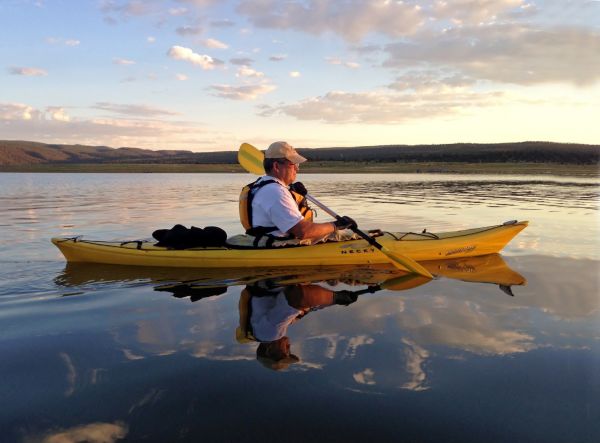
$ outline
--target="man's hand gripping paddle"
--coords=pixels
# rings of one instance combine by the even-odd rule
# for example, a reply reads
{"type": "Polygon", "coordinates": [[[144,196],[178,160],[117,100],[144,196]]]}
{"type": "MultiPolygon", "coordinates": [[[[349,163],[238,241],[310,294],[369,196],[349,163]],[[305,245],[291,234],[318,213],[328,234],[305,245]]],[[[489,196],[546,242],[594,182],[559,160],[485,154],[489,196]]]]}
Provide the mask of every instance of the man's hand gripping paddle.
{"type": "MultiPolygon", "coordinates": [[[[376,248],[389,259],[391,263],[401,270],[410,272],[427,278],[432,280],[433,276],[425,268],[409,257],[392,251],[379,243],[371,236],[355,227],[351,229],[370,244],[376,248]]],[[[244,143],[240,147],[238,153],[238,160],[241,166],[248,172],[258,175],[264,175],[265,172],[263,167],[264,153],[250,144],[244,143]]],[[[337,220],[341,219],[341,217],[309,194],[305,197],[337,220]]]]}

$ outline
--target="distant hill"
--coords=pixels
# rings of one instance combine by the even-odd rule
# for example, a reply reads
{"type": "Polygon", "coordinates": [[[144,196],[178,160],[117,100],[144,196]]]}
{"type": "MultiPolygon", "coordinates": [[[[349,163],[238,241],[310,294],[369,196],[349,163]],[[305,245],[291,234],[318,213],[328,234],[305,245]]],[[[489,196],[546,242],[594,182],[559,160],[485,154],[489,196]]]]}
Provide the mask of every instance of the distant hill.
{"type": "Polygon", "coordinates": [[[105,146],[68,145],[54,144],[49,144],[27,141],[0,141],[0,165],[15,165],[49,163],[106,163],[119,162],[123,163],[144,161],[149,162],[186,158],[193,155],[192,151],[170,150],[152,150],[126,147],[117,149],[105,146]]]}
{"type": "MultiPolygon", "coordinates": [[[[520,163],[600,164],[600,145],[567,144],[544,142],[522,142],[520,143],[474,144],[466,143],[435,145],[397,145],[299,149],[300,153],[312,161],[371,162],[421,162],[520,163]]],[[[26,141],[0,141],[0,166],[38,164],[110,163],[183,164],[237,164],[237,151],[229,151],[197,153],[184,150],[154,150],[124,147],[118,148],[98,146],[48,144],[26,141]]]]}

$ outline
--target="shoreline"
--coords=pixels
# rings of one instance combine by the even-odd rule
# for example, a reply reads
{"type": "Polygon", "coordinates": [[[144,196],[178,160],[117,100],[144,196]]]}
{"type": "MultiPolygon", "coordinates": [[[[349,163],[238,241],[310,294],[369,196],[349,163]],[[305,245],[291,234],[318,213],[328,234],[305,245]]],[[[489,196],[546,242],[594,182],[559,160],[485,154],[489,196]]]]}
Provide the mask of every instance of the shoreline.
{"type": "MultiPolygon", "coordinates": [[[[302,166],[300,172],[307,173],[425,173],[460,174],[539,175],[570,176],[577,177],[600,177],[600,165],[561,164],[551,163],[481,163],[435,162],[393,163],[367,162],[336,162],[314,161],[302,166]]],[[[104,164],[94,163],[76,163],[72,164],[44,164],[0,166],[0,172],[33,173],[244,173],[243,168],[236,164],[164,164],[108,163],[104,164]]]]}

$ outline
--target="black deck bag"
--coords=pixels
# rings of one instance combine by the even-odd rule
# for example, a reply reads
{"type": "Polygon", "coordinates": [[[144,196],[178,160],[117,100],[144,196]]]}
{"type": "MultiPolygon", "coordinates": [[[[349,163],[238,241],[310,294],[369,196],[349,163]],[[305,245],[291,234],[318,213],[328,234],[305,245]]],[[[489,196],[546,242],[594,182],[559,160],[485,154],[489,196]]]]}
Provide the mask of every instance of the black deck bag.
{"type": "Polygon", "coordinates": [[[208,297],[221,295],[227,292],[227,286],[211,287],[207,287],[195,286],[183,283],[177,285],[158,287],[154,288],[155,291],[169,292],[174,296],[172,297],[181,298],[190,297],[190,301],[194,302],[208,297]]]}
{"type": "Polygon", "coordinates": [[[182,225],[178,224],[169,229],[160,229],[153,232],[152,236],[157,240],[156,246],[177,249],[184,249],[200,247],[217,247],[224,246],[227,238],[226,232],[221,228],[213,226],[208,226],[204,228],[200,228],[193,226],[189,229],[182,225]]]}

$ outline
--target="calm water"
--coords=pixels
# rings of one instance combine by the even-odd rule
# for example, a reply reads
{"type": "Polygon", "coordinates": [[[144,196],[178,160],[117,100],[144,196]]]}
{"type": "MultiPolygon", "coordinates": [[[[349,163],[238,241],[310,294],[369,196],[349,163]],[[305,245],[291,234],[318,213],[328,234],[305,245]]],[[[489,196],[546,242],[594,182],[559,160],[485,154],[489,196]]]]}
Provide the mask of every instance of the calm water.
{"type": "Polygon", "coordinates": [[[49,240],[51,236],[82,234],[91,239],[148,239],[154,229],[175,225],[219,225],[232,234],[242,231],[237,220],[238,189],[253,178],[248,175],[205,174],[0,174],[0,427],[3,441],[179,441],[254,441],[585,442],[600,442],[600,184],[597,179],[534,177],[423,175],[300,175],[310,191],[337,212],[353,216],[361,227],[398,231],[443,231],[490,225],[512,219],[532,222],[497,258],[432,265],[439,278],[415,288],[373,286],[395,274],[390,268],[352,269],[293,270],[271,278],[309,282],[302,287],[353,294],[356,301],[347,306],[322,304],[289,326],[286,333],[297,361],[277,372],[256,359],[257,342],[237,343],[234,332],[240,323],[239,303],[245,282],[254,281],[258,275],[191,270],[141,269],[104,266],[68,266],[49,240]],[[502,291],[496,283],[512,285],[513,297],[502,291]],[[501,270],[490,276],[489,269],[495,264],[501,270]]]}

